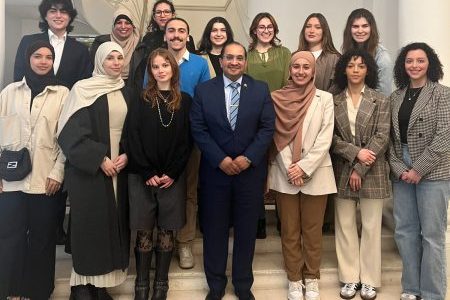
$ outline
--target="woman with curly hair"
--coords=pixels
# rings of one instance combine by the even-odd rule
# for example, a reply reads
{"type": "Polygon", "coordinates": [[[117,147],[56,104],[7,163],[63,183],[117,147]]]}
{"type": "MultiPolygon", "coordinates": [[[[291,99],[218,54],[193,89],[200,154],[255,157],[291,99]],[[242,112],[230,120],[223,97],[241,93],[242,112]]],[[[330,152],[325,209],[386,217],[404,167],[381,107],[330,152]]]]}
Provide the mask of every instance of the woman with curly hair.
{"type": "Polygon", "coordinates": [[[375,299],[377,295],[376,288],[381,286],[381,228],[383,201],[390,196],[389,168],[385,157],[389,142],[390,118],[389,101],[385,96],[373,89],[377,86],[378,79],[376,63],[370,54],[362,49],[354,48],[343,54],[336,65],[335,75],[335,81],[342,92],[334,97],[335,111],[335,126],[332,146],[333,162],[338,191],[335,202],[335,234],[339,279],[343,284],[339,295],[345,299],[352,299],[360,288],[361,298],[365,300],[375,299]],[[360,208],[362,228],[360,242],[358,236],[356,217],[357,204],[360,208]]]}
{"type": "Polygon", "coordinates": [[[367,51],[375,60],[378,67],[378,74],[379,82],[375,89],[386,96],[390,95],[392,91],[392,62],[389,54],[387,50],[379,41],[379,35],[375,19],[372,13],[366,9],[360,8],[351,12],[349,16],[344,30],[343,39],[342,52],[345,52],[352,48],[361,48],[367,51]]]}
{"type": "Polygon", "coordinates": [[[434,50],[426,43],[412,43],[402,48],[396,60],[394,71],[395,81],[398,88],[390,97],[392,116],[391,142],[389,156],[393,185],[394,204],[395,238],[403,262],[402,281],[403,294],[401,300],[430,299],[446,299],[446,287],[445,238],[447,226],[447,211],[450,194],[450,128],[447,123],[450,116],[450,89],[438,83],[443,76],[442,64],[434,50]]]}

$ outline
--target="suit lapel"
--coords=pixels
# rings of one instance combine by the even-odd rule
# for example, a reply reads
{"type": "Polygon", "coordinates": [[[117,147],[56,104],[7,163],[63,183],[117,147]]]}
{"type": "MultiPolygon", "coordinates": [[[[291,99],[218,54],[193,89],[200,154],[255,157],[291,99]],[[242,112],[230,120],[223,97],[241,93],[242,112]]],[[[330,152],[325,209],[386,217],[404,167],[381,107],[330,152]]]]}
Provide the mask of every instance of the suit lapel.
{"type": "Polygon", "coordinates": [[[218,76],[215,83],[217,86],[217,88],[213,90],[214,96],[210,98],[215,100],[212,101],[216,102],[214,106],[215,107],[219,110],[219,114],[224,124],[226,124],[231,131],[231,126],[228,119],[227,112],[225,95],[223,78],[222,76],[218,76]]]}
{"type": "Polygon", "coordinates": [[[72,40],[68,35],[64,44],[60,63],[56,76],[60,75],[64,67],[63,66],[67,64],[66,60],[71,59],[67,56],[69,55],[68,52],[70,51],[65,49],[71,49],[72,40]]]}
{"type": "MultiPolygon", "coordinates": [[[[248,81],[246,77],[244,75],[241,82],[241,85],[239,97],[239,105],[235,129],[236,131],[242,122],[242,119],[245,111],[247,111],[251,105],[251,101],[248,99],[246,99],[249,93],[248,81]]],[[[231,124],[230,127],[231,129],[231,124]]]]}
{"type": "Polygon", "coordinates": [[[396,94],[392,97],[391,96],[392,117],[392,127],[394,131],[395,135],[395,136],[399,141],[400,137],[399,123],[398,116],[399,110],[405,95],[407,89],[406,88],[404,89],[394,93],[396,94]]]}
{"type": "Polygon", "coordinates": [[[359,142],[361,135],[365,132],[366,128],[376,106],[374,103],[373,95],[372,95],[371,91],[366,89],[366,91],[363,96],[360,104],[356,118],[355,125],[355,140],[359,142]]]}
{"type": "Polygon", "coordinates": [[[312,120],[312,118],[315,114],[315,110],[316,110],[319,103],[321,99],[320,100],[320,95],[317,95],[317,90],[316,93],[309,107],[303,123],[302,132],[302,137],[304,140],[304,136],[305,137],[312,120]]]}
{"type": "Polygon", "coordinates": [[[347,105],[346,101],[345,92],[343,92],[336,96],[334,101],[335,105],[335,118],[336,124],[344,139],[348,142],[352,142],[352,139],[350,125],[347,110],[347,105]]]}
{"type": "Polygon", "coordinates": [[[409,122],[408,127],[408,131],[409,131],[417,119],[417,118],[422,110],[427,104],[433,93],[435,86],[436,85],[431,82],[427,82],[427,83],[423,88],[419,95],[418,99],[417,99],[412,111],[409,122]]]}

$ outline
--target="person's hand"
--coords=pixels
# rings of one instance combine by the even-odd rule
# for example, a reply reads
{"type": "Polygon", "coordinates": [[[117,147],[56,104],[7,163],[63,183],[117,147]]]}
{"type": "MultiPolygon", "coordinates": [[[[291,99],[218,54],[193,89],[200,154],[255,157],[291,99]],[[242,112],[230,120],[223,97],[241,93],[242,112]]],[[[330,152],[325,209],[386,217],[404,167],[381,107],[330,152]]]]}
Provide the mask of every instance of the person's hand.
{"type": "Polygon", "coordinates": [[[231,158],[231,157],[228,156],[224,158],[220,164],[219,167],[222,171],[228,175],[236,175],[240,173],[240,169],[239,168],[236,164],[231,158]]]}
{"type": "Polygon", "coordinates": [[[114,163],[107,157],[106,157],[102,163],[101,166],[102,171],[107,175],[107,176],[112,177],[117,175],[117,171],[114,163]]]}
{"type": "Polygon", "coordinates": [[[349,185],[350,183],[351,190],[355,192],[361,189],[362,180],[360,175],[354,170],[353,170],[349,180],[349,185]]]}
{"type": "Polygon", "coordinates": [[[168,176],[164,174],[163,175],[160,179],[160,188],[167,188],[171,186],[173,184],[174,180],[175,179],[173,179],[168,176]]]}
{"type": "Polygon", "coordinates": [[[161,178],[156,175],[155,175],[146,181],[146,185],[152,186],[154,187],[158,187],[161,183],[161,178]]]}
{"type": "Polygon", "coordinates": [[[372,150],[366,149],[362,149],[358,152],[357,157],[357,158],[361,164],[368,166],[372,165],[376,160],[376,158],[375,154],[372,150]]]}
{"type": "Polygon", "coordinates": [[[411,170],[403,172],[401,176],[401,179],[407,183],[412,184],[417,184],[420,182],[421,178],[421,176],[416,170],[412,169],[411,170]]]}
{"type": "Polygon", "coordinates": [[[247,169],[250,165],[250,164],[246,158],[242,155],[241,155],[237,157],[233,160],[233,164],[234,162],[236,166],[237,165],[240,171],[241,172],[247,169]]]}
{"type": "Polygon", "coordinates": [[[299,177],[301,178],[296,179],[292,181],[290,181],[290,183],[296,186],[302,186],[304,183],[303,178],[299,177]]]}
{"type": "Polygon", "coordinates": [[[45,186],[45,193],[47,196],[51,196],[55,194],[60,188],[61,187],[61,183],[53,179],[49,178],[47,178],[45,186]]]}
{"type": "MultiPolygon", "coordinates": [[[[289,166],[287,173],[287,175],[290,181],[294,184],[295,181],[302,178],[305,174],[303,170],[296,164],[294,163],[289,166]]],[[[303,183],[303,180],[302,181],[303,183]]]]}
{"type": "Polygon", "coordinates": [[[117,173],[118,173],[125,168],[128,162],[128,159],[126,154],[121,154],[115,158],[113,162],[115,166],[117,173]]]}

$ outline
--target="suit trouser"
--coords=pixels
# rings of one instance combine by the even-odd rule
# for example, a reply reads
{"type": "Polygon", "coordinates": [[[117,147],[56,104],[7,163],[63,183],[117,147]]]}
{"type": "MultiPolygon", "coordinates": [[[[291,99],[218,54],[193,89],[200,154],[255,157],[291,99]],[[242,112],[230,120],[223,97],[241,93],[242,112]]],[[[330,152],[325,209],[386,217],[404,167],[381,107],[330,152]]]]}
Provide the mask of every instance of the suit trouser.
{"type": "Polygon", "coordinates": [[[283,255],[287,276],[290,281],[298,281],[304,278],[320,278],[320,266],[322,251],[322,228],[325,209],[328,195],[320,195],[314,196],[300,193],[294,194],[276,193],[276,199],[281,225],[281,238],[283,255]]]}
{"type": "Polygon", "coordinates": [[[360,242],[358,238],[356,215],[357,200],[349,199],[336,198],[335,205],[335,230],[336,252],[338,260],[338,271],[340,281],[344,283],[356,283],[361,282],[376,287],[381,287],[381,232],[382,212],[384,199],[368,199],[364,198],[359,200],[362,228],[360,242]]]}
{"type": "Polygon", "coordinates": [[[49,299],[54,287],[55,253],[55,236],[56,212],[55,197],[41,194],[28,194],[21,192],[5,192],[0,194],[0,299],[4,299],[8,296],[21,296],[37,300],[49,299]]]}
{"type": "Polygon", "coordinates": [[[231,220],[234,229],[233,233],[234,239],[233,247],[232,280],[235,291],[244,298],[249,292],[253,283],[252,263],[254,254],[257,225],[263,188],[263,179],[260,184],[254,182],[250,184],[238,174],[231,179],[223,173],[223,182],[216,182],[209,184],[201,184],[200,195],[200,220],[203,230],[204,269],[210,290],[214,293],[219,294],[226,288],[227,278],[225,274],[227,264],[228,252],[229,225],[231,220]]]}
{"type": "Polygon", "coordinates": [[[198,147],[194,144],[193,148],[186,167],[187,192],[186,205],[186,223],[184,227],[177,233],[177,243],[189,243],[193,241],[195,237],[196,230],[197,212],[197,200],[198,178],[199,168],[201,153],[198,147]]]}

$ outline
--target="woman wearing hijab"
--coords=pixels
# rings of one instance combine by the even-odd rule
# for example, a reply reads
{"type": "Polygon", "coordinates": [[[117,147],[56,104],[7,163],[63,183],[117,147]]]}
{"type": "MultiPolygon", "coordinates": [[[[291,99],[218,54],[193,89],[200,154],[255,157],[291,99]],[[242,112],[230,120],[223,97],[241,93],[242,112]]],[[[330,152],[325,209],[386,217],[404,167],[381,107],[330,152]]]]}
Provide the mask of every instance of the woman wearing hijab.
{"type": "Polygon", "coordinates": [[[130,62],[134,51],[140,40],[139,32],[130,16],[132,14],[122,8],[120,8],[114,12],[113,26],[111,34],[105,35],[101,35],[96,37],[91,47],[90,52],[92,61],[95,61],[95,55],[98,48],[102,43],[109,41],[115,42],[121,46],[123,50],[124,54],[124,64],[121,75],[122,79],[126,81],[128,79],[130,62]]]}
{"type": "Polygon", "coordinates": [[[111,299],[105,288],[119,285],[126,280],[129,256],[128,206],[127,191],[127,175],[124,169],[128,163],[124,130],[128,101],[121,75],[124,59],[122,47],[113,42],[106,42],[98,47],[95,59],[95,67],[92,78],[80,81],[74,86],[70,93],[60,119],[58,141],[67,159],[65,183],[71,203],[70,239],[73,263],[73,267],[70,282],[71,288],[71,299],[111,299]]]}
{"type": "Polygon", "coordinates": [[[329,151],[333,134],[334,119],[332,95],[328,93],[315,88],[314,84],[315,64],[315,57],[308,51],[301,51],[293,54],[289,66],[290,79],[284,88],[272,92],[276,116],[273,153],[269,173],[269,189],[276,191],[276,200],[281,226],[281,232],[282,250],[289,284],[288,299],[293,300],[303,299],[303,277],[306,289],[304,297],[308,300],[316,300],[320,298],[318,280],[320,276],[320,267],[322,247],[322,231],[323,219],[328,195],[337,191],[329,151]]]}
{"type": "Polygon", "coordinates": [[[20,299],[20,296],[33,299],[48,299],[54,288],[56,212],[56,201],[55,194],[59,189],[64,176],[64,157],[57,143],[56,132],[59,117],[65,100],[69,92],[67,88],[60,85],[54,76],[53,65],[55,54],[52,46],[46,41],[37,41],[29,46],[26,52],[26,62],[25,75],[22,81],[10,84],[0,94],[0,153],[4,150],[19,150],[26,147],[30,153],[32,164],[32,171],[23,180],[9,181],[0,178],[0,299],[20,299]]]}

